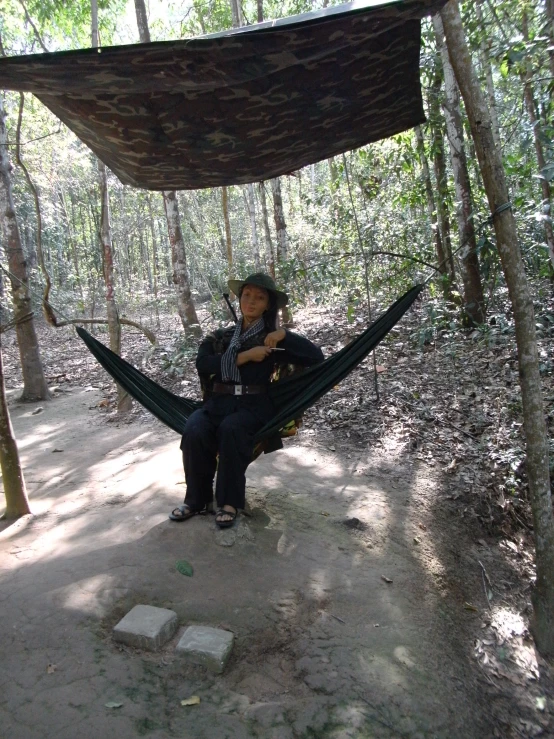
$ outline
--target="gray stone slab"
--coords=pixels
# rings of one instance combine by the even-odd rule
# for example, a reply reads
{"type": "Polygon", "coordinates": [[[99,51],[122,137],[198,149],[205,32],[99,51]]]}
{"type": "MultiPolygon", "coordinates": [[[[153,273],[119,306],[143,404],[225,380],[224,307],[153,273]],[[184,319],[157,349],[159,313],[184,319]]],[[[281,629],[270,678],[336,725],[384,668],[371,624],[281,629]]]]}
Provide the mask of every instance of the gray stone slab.
{"type": "Polygon", "coordinates": [[[187,628],[176,646],[177,653],[192,663],[206,666],[209,670],[218,674],[223,672],[232,650],[234,638],[232,633],[224,630],[206,626],[196,625],[187,628]]]}
{"type": "Polygon", "coordinates": [[[131,646],[154,651],[158,649],[174,635],[178,626],[178,617],[174,611],[147,605],[136,605],[113,629],[113,639],[131,646]]]}

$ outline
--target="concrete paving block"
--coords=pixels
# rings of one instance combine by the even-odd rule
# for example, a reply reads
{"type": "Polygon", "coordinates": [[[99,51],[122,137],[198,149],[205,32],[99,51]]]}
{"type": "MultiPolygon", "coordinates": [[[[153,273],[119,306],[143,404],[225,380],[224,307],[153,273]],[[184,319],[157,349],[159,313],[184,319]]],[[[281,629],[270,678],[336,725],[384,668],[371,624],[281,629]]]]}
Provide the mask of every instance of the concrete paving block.
{"type": "Polygon", "coordinates": [[[206,666],[209,670],[218,674],[223,672],[232,650],[234,638],[232,633],[224,630],[205,626],[196,625],[187,628],[176,646],[177,653],[193,663],[206,666]]]}
{"type": "Polygon", "coordinates": [[[178,617],[174,611],[147,605],[136,605],[113,629],[113,639],[131,646],[154,651],[158,649],[174,635],[178,627],[178,617]]]}

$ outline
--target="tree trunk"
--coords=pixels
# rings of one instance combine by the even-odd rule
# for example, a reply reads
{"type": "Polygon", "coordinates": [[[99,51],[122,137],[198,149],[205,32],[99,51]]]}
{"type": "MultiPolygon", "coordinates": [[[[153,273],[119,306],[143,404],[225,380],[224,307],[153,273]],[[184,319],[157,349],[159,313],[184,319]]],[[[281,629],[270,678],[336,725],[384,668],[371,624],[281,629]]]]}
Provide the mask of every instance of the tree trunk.
{"type": "Polygon", "coordinates": [[[16,519],[24,515],[31,513],[22,469],[20,462],[16,441],[14,436],[6,398],[2,359],[1,338],[0,333],[0,461],[6,506],[2,519],[16,519]]]}
{"type": "MultiPolygon", "coordinates": [[[[115,300],[113,254],[109,202],[106,166],[98,159],[98,169],[101,204],[100,227],[100,236],[103,261],[103,272],[106,291],[106,312],[111,351],[119,355],[121,351],[121,330],[117,305],[115,300]]],[[[132,406],[132,398],[122,387],[116,384],[118,397],[118,412],[125,412],[130,410],[132,406]]]]}
{"type": "Polygon", "coordinates": [[[420,126],[416,126],[415,130],[417,142],[417,150],[419,155],[423,178],[423,181],[426,197],[427,212],[433,234],[438,263],[438,271],[442,275],[441,286],[446,300],[451,300],[450,284],[447,255],[445,254],[438,224],[437,215],[430,174],[425,151],[424,139],[422,130],[420,126]]]}
{"type": "Polygon", "coordinates": [[[441,56],[445,85],[444,112],[457,200],[457,215],[460,249],[459,253],[461,274],[464,293],[464,301],[463,310],[472,325],[482,324],[485,320],[484,297],[478,261],[477,248],[473,218],[473,205],[470,181],[464,145],[463,127],[458,89],[444,40],[442,21],[439,15],[435,15],[433,21],[438,46],[441,56]]]}
{"type": "Polygon", "coordinates": [[[252,184],[248,184],[246,187],[246,191],[245,198],[249,214],[251,226],[253,259],[255,267],[255,271],[259,272],[261,268],[257,227],[256,218],[254,188],[252,184]]]}
{"type": "Polygon", "coordinates": [[[227,187],[221,187],[222,197],[222,206],[225,230],[226,248],[228,267],[228,274],[230,280],[234,277],[233,271],[234,269],[233,262],[233,252],[231,232],[229,216],[228,201],[228,192],[227,187]]]}
{"type": "MultiPolygon", "coordinates": [[[[547,165],[542,143],[540,122],[537,115],[532,83],[532,76],[528,59],[523,61],[524,71],[521,76],[524,87],[524,101],[533,132],[534,143],[539,171],[543,170],[547,165]]],[[[544,217],[544,228],[548,251],[552,266],[554,269],[554,235],[552,223],[551,192],[549,183],[545,177],[541,177],[540,182],[542,194],[542,209],[544,217]]],[[[522,15],[523,38],[528,41],[529,37],[527,16],[524,8],[522,15]]]]}
{"type": "Polygon", "coordinates": [[[554,523],[549,472],[548,441],[541,389],[533,304],[517,238],[515,219],[511,207],[505,207],[510,201],[501,155],[494,142],[491,118],[474,69],[467,44],[457,2],[451,0],[441,12],[449,55],[464,102],[470,124],[496,234],[497,245],[513,309],[517,345],[520,382],[522,395],[523,419],[527,450],[527,468],[531,505],[533,514],[536,555],[536,583],[533,595],[534,615],[532,627],[538,649],[544,655],[554,655],[554,523]]]}
{"type": "Polygon", "coordinates": [[[158,299],[158,285],[159,263],[157,241],[155,229],[151,198],[149,193],[147,199],[149,214],[153,256],[153,287],[155,302],[155,307],[157,326],[159,329],[160,325],[158,299]]]}
{"type": "MultiPolygon", "coordinates": [[[[119,355],[121,351],[121,329],[117,305],[115,300],[113,255],[108,186],[107,179],[107,169],[103,162],[97,159],[97,167],[101,206],[100,212],[99,235],[102,255],[103,273],[106,291],[106,312],[111,351],[119,355]]],[[[98,32],[98,11],[97,0],[91,0],[91,14],[92,24],[91,43],[93,48],[98,48],[99,41],[98,32]]],[[[116,383],[118,400],[117,409],[118,413],[127,412],[132,408],[132,398],[123,388],[116,383]]]]}
{"type": "Polygon", "coordinates": [[[475,4],[475,9],[477,18],[481,27],[479,36],[480,40],[480,59],[485,79],[486,88],[492,128],[493,139],[496,147],[500,148],[501,144],[494,86],[491,67],[489,59],[490,53],[490,40],[487,33],[484,22],[481,7],[484,0],[478,0],[475,4]]]}
{"type": "Polygon", "coordinates": [[[435,71],[434,78],[430,92],[429,117],[433,156],[433,163],[437,192],[437,211],[443,248],[447,259],[447,267],[450,281],[455,282],[455,269],[452,251],[450,222],[448,211],[449,196],[448,183],[448,177],[446,169],[444,145],[443,118],[441,114],[441,94],[442,80],[439,67],[435,71]]]}
{"type": "Polygon", "coordinates": [[[238,0],[230,0],[232,13],[232,24],[235,29],[243,25],[243,21],[240,3],[238,0]]]}
{"type": "MultiPolygon", "coordinates": [[[[288,247],[289,245],[282,199],[280,182],[280,178],[275,178],[270,181],[273,195],[274,213],[274,217],[277,239],[277,263],[281,264],[287,260],[288,256],[288,247]]],[[[281,309],[283,323],[290,325],[292,320],[289,308],[286,306],[281,309]]]]}
{"type": "Polygon", "coordinates": [[[550,72],[553,79],[550,84],[550,96],[551,102],[554,95],[554,0],[546,0],[545,5],[547,20],[547,31],[549,39],[549,60],[550,72]]]}
{"type": "Polygon", "coordinates": [[[13,299],[14,318],[16,322],[16,332],[24,385],[21,400],[26,401],[47,400],[50,396],[43,370],[35,328],[31,298],[28,287],[27,263],[22,248],[19,228],[13,201],[11,174],[12,168],[9,158],[6,125],[6,117],[3,106],[3,101],[0,95],[0,210],[2,237],[5,251],[7,255],[13,299]]]}
{"type": "MultiPolygon", "coordinates": [[[[173,267],[173,281],[175,285],[177,296],[178,311],[185,331],[198,336],[201,332],[194,304],[191,295],[189,275],[187,268],[186,251],[181,226],[177,196],[175,191],[163,191],[163,197],[164,207],[166,215],[173,267]]],[[[151,43],[144,0],[135,0],[135,5],[139,35],[141,43],[151,43]]]]}
{"type": "Polygon", "coordinates": [[[198,336],[201,332],[193,300],[191,294],[187,265],[185,245],[181,227],[177,197],[175,191],[164,191],[163,196],[172,256],[173,274],[173,281],[176,287],[178,310],[185,332],[198,336]]]}
{"type": "Polygon", "coordinates": [[[288,237],[283,207],[280,183],[279,177],[270,181],[273,195],[274,213],[274,217],[277,239],[277,260],[280,264],[288,258],[288,237]]]}
{"type": "Polygon", "coordinates": [[[151,40],[149,30],[147,14],[144,0],[135,0],[135,6],[139,36],[141,43],[150,43],[151,40]]]}
{"type": "Polygon", "coordinates": [[[276,274],[275,267],[275,257],[269,224],[267,205],[265,188],[265,184],[263,181],[258,184],[262,212],[262,216],[266,246],[266,252],[269,272],[275,281],[276,274]]]}

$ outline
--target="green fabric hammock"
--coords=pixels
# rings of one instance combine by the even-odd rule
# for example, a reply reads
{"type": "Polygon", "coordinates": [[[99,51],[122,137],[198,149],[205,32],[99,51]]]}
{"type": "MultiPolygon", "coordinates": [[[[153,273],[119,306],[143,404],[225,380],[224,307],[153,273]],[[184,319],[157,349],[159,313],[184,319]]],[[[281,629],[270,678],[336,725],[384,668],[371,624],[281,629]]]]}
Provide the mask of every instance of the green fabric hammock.
{"type": "MultiPolygon", "coordinates": [[[[276,414],[258,433],[254,440],[258,442],[273,435],[298,416],[348,375],[362,361],[396,324],[413,303],[425,285],[416,285],[400,298],[376,321],[354,340],[320,364],[309,368],[302,373],[271,383],[268,392],[277,410],[276,414]]],[[[85,329],[78,327],[77,332],[91,352],[108,373],[138,402],[160,420],[179,434],[183,433],[187,419],[193,411],[202,406],[202,403],[177,396],[157,384],[94,338],[85,329]]]]}

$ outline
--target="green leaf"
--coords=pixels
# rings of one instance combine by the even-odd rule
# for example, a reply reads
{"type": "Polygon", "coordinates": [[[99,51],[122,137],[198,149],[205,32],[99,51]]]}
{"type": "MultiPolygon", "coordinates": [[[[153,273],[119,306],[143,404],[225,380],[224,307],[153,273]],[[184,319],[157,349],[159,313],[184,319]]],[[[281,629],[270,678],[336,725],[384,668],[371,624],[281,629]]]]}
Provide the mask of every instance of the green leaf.
{"type": "Polygon", "coordinates": [[[184,560],[180,560],[176,562],[176,567],[177,571],[186,576],[192,577],[193,573],[193,567],[188,561],[184,560]]]}
{"type": "Polygon", "coordinates": [[[541,175],[549,182],[554,179],[554,163],[549,163],[542,169],[541,170],[541,175]]]}

